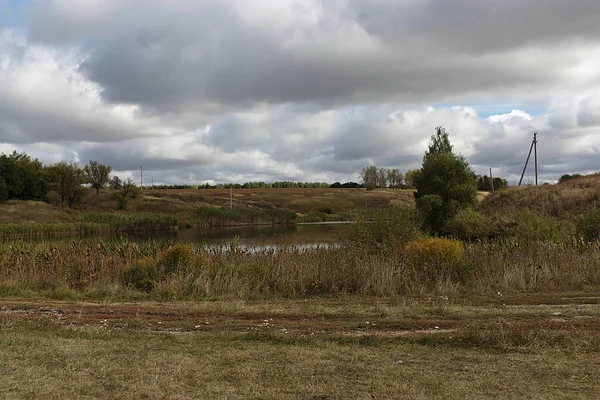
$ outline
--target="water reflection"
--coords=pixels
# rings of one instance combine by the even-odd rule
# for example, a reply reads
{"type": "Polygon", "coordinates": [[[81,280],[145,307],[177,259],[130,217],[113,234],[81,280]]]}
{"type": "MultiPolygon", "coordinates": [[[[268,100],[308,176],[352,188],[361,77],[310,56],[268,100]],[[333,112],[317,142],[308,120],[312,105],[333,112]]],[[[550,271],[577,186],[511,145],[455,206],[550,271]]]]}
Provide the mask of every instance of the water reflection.
{"type": "Polygon", "coordinates": [[[245,226],[198,229],[185,229],[174,232],[164,232],[127,235],[127,237],[134,241],[151,239],[156,240],[163,240],[201,245],[208,244],[212,245],[228,243],[252,247],[261,246],[268,248],[267,246],[300,246],[338,243],[348,228],[348,224],[310,224],[300,225],[293,226],[280,225],[272,226],[245,226]]]}

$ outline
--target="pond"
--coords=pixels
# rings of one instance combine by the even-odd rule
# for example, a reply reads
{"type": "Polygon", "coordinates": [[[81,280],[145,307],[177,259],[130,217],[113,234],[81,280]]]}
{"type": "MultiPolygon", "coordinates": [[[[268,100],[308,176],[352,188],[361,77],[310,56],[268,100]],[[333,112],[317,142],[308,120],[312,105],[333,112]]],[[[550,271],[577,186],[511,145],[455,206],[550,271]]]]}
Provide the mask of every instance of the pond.
{"type": "Polygon", "coordinates": [[[340,242],[348,228],[348,223],[313,223],[309,224],[283,225],[239,226],[193,229],[182,229],[177,231],[126,235],[127,238],[136,241],[142,241],[147,239],[197,244],[202,246],[215,247],[225,244],[234,243],[245,247],[294,246],[309,247],[317,245],[331,245],[340,242]]]}

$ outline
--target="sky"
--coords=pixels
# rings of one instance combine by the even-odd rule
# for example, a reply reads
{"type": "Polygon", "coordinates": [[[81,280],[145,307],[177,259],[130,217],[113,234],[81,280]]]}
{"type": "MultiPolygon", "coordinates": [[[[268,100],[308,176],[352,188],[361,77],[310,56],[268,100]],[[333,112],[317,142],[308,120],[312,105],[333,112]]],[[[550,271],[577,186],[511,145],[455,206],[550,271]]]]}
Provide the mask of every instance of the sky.
{"type": "MultiPolygon", "coordinates": [[[[554,182],[564,173],[588,173],[600,170],[600,2],[596,0],[55,0],[0,0],[0,153],[25,152],[48,165],[63,160],[87,164],[90,159],[112,166],[115,175],[137,179],[142,165],[145,179],[164,184],[189,184],[287,180],[336,182],[359,181],[359,170],[368,165],[405,170],[418,168],[436,126],[445,126],[456,153],[463,155],[479,175],[489,171],[516,184],[522,171],[534,131],[538,133],[539,181],[554,182]]],[[[529,167],[523,182],[533,182],[533,165],[529,167]]]]}

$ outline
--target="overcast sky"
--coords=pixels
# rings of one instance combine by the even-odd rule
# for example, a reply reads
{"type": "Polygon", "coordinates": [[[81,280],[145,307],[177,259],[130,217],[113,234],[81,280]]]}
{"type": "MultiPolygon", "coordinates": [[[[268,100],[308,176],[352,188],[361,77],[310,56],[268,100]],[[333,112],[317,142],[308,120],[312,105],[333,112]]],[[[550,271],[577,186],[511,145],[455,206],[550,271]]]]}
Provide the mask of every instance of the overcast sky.
{"type": "MultiPolygon", "coordinates": [[[[600,171],[600,0],[77,0],[0,0],[0,154],[22,150],[48,164],[62,160],[95,161],[111,165],[118,176],[139,178],[139,168],[143,165],[145,180],[153,177],[155,183],[182,184],[283,180],[341,182],[359,180],[358,171],[368,164],[404,170],[419,168],[434,127],[444,125],[457,152],[464,155],[478,174],[493,168],[494,174],[518,182],[534,131],[539,132],[539,168],[542,181],[553,181],[565,173],[600,171]]],[[[533,167],[524,180],[533,181],[533,167]]]]}

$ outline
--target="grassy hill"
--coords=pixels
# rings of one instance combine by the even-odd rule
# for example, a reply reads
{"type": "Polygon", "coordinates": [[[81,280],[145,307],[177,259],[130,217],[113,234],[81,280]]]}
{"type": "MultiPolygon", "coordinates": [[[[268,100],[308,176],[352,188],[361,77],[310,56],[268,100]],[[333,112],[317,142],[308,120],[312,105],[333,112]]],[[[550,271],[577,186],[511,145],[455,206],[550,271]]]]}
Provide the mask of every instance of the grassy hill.
{"type": "MultiPolygon", "coordinates": [[[[234,189],[232,199],[234,209],[269,209],[280,208],[289,209],[301,214],[318,211],[326,206],[334,213],[364,209],[381,209],[393,206],[414,206],[413,190],[377,190],[355,189],[289,188],[287,189],[234,189]]],[[[139,212],[171,215],[183,221],[187,220],[194,211],[201,207],[230,207],[230,191],[226,189],[168,189],[164,190],[144,190],[141,196],[128,201],[127,212],[139,212]]],[[[106,189],[101,191],[99,195],[90,189],[81,203],[70,209],[66,205],[58,203],[51,204],[31,201],[10,201],[5,204],[0,204],[0,223],[42,223],[75,221],[80,212],[113,212],[117,210],[117,201],[112,198],[113,191],[106,189]]]]}
{"type": "Polygon", "coordinates": [[[480,211],[497,221],[514,221],[522,210],[530,210],[536,215],[555,218],[561,220],[570,220],[584,212],[600,206],[600,174],[592,174],[554,185],[526,186],[509,188],[492,194],[484,199],[479,205],[480,211]]]}

